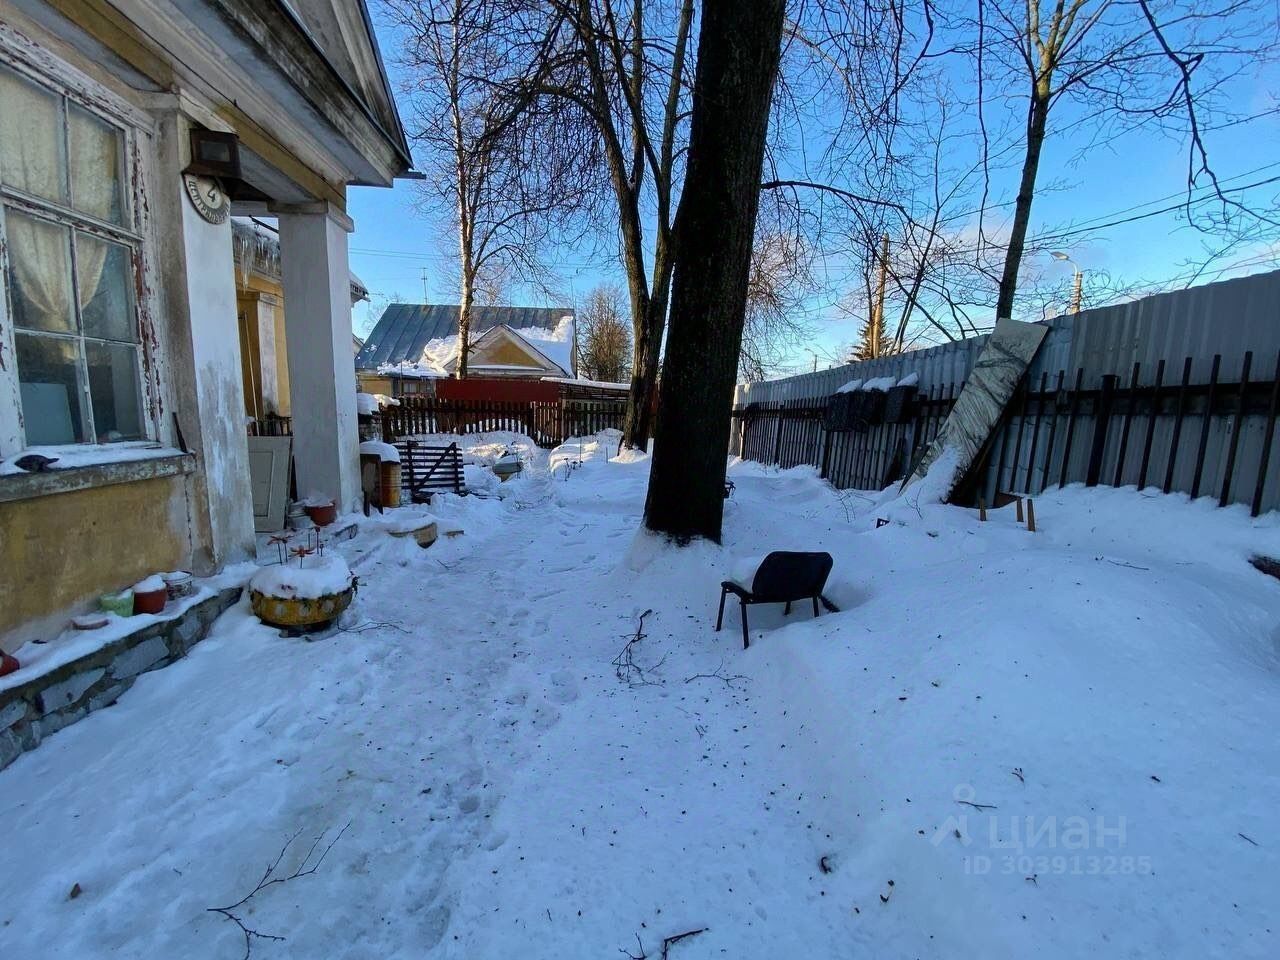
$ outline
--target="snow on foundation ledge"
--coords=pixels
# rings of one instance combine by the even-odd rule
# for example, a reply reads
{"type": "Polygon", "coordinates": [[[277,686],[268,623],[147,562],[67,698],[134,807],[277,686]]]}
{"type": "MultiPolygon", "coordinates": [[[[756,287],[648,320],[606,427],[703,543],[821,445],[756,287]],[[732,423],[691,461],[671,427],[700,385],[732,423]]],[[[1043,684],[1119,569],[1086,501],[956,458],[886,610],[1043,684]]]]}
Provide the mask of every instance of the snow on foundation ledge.
{"type": "MultiPolygon", "coordinates": [[[[80,631],[69,626],[57,636],[45,643],[28,642],[13,652],[22,666],[19,670],[0,679],[0,696],[5,691],[38,679],[68,664],[91,655],[137,632],[153,626],[166,624],[182,617],[190,609],[214,596],[241,588],[257,565],[247,562],[229,566],[216,576],[192,580],[192,595],[167,602],[161,614],[137,614],[126,617],[94,610],[108,620],[106,626],[94,630],[80,631]]],[[[156,574],[156,579],[164,586],[163,575],[156,574]]],[[[70,610],[67,614],[68,625],[72,616],[70,610]]]]}
{"type": "Polygon", "coordinates": [[[23,668],[0,679],[0,770],[24,752],[34,749],[47,737],[99,709],[113,704],[142,673],[160,668],[180,658],[205,637],[214,621],[240,597],[241,587],[217,579],[206,581],[193,596],[169,603],[161,615],[138,615],[126,618],[107,614],[108,625],[91,631],[71,630],[48,644],[28,644],[16,652],[23,668]]]}

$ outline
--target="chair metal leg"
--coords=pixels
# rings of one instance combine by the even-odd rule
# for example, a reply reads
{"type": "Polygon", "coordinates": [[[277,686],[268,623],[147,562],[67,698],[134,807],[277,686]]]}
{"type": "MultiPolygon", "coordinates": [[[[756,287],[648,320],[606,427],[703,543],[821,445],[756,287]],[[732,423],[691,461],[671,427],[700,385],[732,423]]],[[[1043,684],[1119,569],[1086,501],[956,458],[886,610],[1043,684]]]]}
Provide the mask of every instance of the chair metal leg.
{"type": "Polygon", "coordinates": [[[819,616],[819,600],[817,596],[812,597],[813,610],[813,614],[815,618],[819,616]]]}
{"type": "Polygon", "coordinates": [[[784,617],[790,614],[792,605],[791,601],[787,601],[785,605],[784,612],[784,617]]]}
{"type": "Polygon", "coordinates": [[[747,603],[741,600],[740,607],[743,637],[743,646],[746,650],[749,646],[749,632],[747,610],[747,603]]]}
{"type": "Polygon", "coordinates": [[[725,603],[727,592],[727,588],[722,587],[716,626],[716,632],[721,631],[725,603]]]}

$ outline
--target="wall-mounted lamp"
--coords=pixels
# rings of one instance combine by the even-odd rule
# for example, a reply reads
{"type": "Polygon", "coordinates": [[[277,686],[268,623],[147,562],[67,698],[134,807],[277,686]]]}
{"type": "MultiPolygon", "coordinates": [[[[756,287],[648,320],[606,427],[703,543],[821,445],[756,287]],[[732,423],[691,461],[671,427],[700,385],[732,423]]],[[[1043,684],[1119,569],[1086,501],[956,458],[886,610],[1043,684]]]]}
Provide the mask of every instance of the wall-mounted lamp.
{"type": "Polygon", "coordinates": [[[191,163],[184,172],[204,176],[208,176],[236,180],[240,179],[241,173],[238,138],[235,133],[194,128],[190,130],[191,163]]]}

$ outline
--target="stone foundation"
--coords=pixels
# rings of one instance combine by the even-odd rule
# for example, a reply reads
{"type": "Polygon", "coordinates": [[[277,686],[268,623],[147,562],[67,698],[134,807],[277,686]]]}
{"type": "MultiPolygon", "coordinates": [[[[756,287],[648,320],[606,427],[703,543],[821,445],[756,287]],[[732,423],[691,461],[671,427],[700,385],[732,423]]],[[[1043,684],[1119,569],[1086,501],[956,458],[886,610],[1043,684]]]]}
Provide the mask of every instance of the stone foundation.
{"type": "Polygon", "coordinates": [[[141,674],[165,666],[180,658],[207,635],[214,621],[240,598],[241,588],[234,586],[194,604],[178,616],[150,624],[76,660],[64,664],[12,688],[0,690],[0,770],[14,761],[19,755],[38,746],[44,738],[96,710],[112,705],[141,674]]]}

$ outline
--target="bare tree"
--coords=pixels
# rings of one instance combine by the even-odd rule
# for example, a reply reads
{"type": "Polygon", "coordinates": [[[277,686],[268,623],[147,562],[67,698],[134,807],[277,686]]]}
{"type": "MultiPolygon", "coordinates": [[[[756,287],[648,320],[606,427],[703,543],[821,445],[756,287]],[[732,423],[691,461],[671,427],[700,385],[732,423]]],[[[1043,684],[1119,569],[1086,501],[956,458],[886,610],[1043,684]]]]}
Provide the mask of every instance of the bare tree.
{"type": "MultiPolygon", "coordinates": [[[[542,39],[527,42],[515,59],[524,63],[523,74],[505,83],[504,98],[521,111],[534,104],[550,105],[574,138],[590,139],[597,166],[589,181],[595,191],[579,211],[614,242],[627,280],[635,353],[624,436],[626,446],[647,445],[674,262],[672,232],[681,179],[683,144],[687,127],[688,77],[687,50],[696,8],[693,0],[658,3],[633,0],[548,0],[528,5],[543,17],[542,39]]],[[[548,150],[574,149],[561,138],[548,138],[548,150]]]]}
{"type": "Polygon", "coordinates": [[[816,282],[812,274],[812,259],[803,237],[760,223],[752,250],[745,319],[739,358],[739,376],[746,381],[762,381],[791,351],[812,337],[812,325],[805,319],[804,300],[816,290],[816,282]]]}
{"type": "Polygon", "coordinates": [[[545,271],[540,256],[551,240],[563,240],[562,226],[577,210],[582,171],[591,163],[583,144],[565,143],[563,150],[542,150],[543,135],[556,120],[530,103],[517,103],[501,95],[505,81],[521,75],[526,67],[511,55],[521,49],[517,40],[542,26],[522,4],[503,0],[386,0],[385,8],[405,38],[400,55],[415,122],[412,134],[418,159],[425,169],[426,208],[444,201],[454,213],[450,232],[455,235],[459,274],[459,340],[457,377],[467,377],[472,306],[480,299],[495,300],[511,276],[533,279],[545,271]]]}
{"type": "MultiPolygon", "coordinates": [[[[570,101],[596,132],[613,202],[598,212],[616,235],[630,294],[636,358],[623,442],[638,447],[647,442],[676,251],[672,231],[682,197],[693,56],[687,45],[697,10],[692,0],[551,0],[545,5],[563,25],[556,44],[544,49],[537,69],[522,83],[521,100],[548,97],[570,101]]],[[[819,219],[802,209],[801,195],[824,185],[809,181],[805,163],[783,162],[782,157],[803,158],[812,144],[789,142],[822,134],[821,174],[833,178],[863,168],[867,152],[891,152],[891,138],[883,132],[896,120],[896,99],[905,79],[902,62],[913,58],[903,52],[907,0],[894,0],[862,8],[819,0],[797,0],[786,24],[789,78],[780,84],[770,128],[775,141],[766,186],[775,202],[788,202],[795,222],[770,231],[769,259],[787,251],[785,270],[758,272],[744,342],[743,373],[757,376],[807,331],[789,308],[796,291],[809,282],[808,269],[819,219]],[[770,277],[786,279],[786,284],[765,283],[770,277]]]]}
{"type": "Polygon", "coordinates": [[[1212,188],[1221,204],[1215,226],[1255,214],[1219,188],[1202,132],[1199,114],[1213,108],[1215,93],[1236,73],[1273,46],[1275,27],[1273,11],[1260,0],[1140,0],[1134,3],[1111,0],[978,0],[975,51],[979,75],[979,110],[984,109],[986,98],[1003,95],[1006,91],[983,89],[992,79],[990,60],[1012,75],[1020,74],[1026,108],[1022,165],[996,303],[996,317],[1012,315],[1051,109],[1068,98],[1093,111],[1099,126],[1108,121],[1127,129],[1140,124],[1179,135],[1188,144],[1187,195],[1189,216],[1192,192],[1204,184],[1212,188]]]}
{"type": "Polygon", "coordinates": [[[578,373],[591,380],[618,383],[630,377],[632,358],[631,330],[623,306],[625,295],[617,285],[601,284],[588,293],[583,306],[577,313],[578,373]]]}
{"type": "Polygon", "coordinates": [[[630,293],[634,348],[634,360],[623,441],[627,446],[644,447],[648,442],[674,262],[673,235],[680,171],[677,160],[684,129],[687,49],[694,16],[694,0],[680,0],[673,20],[654,22],[656,10],[638,0],[573,0],[552,0],[551,5],[564,20],[575,42],[571,56],[549,57],[529,91],[536,94],[565,97],[577,104],[596,129],[613,196],[622,260],[630,293]],[[647,264],[645,233],[646,213],[650,215],[654,228],[651,272],[647,264]]]}

